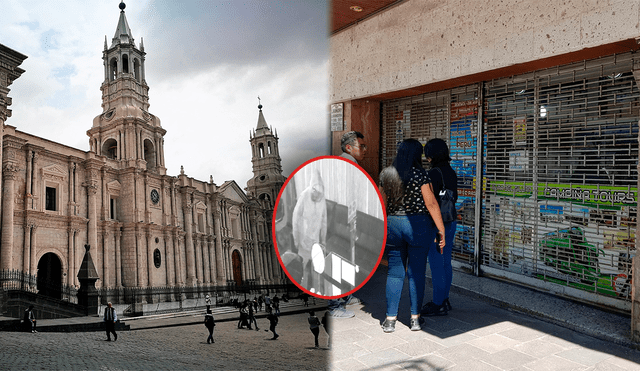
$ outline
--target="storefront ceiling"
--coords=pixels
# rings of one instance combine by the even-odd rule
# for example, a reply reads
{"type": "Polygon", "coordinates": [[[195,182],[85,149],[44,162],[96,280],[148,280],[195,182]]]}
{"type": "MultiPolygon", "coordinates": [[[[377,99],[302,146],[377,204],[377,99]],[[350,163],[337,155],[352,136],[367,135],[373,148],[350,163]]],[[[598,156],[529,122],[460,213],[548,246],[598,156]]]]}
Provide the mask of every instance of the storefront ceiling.
{"type": "Polygon", "coordinates": [[[355,24],[364,19],[390,6],[403,1],[404,0],[332,0],[331,5],[331,29],[330,31],[332,34],[349,26],[355,24]],[[360,11],[352,10],[352,7],[359,7],[360,11]]]}

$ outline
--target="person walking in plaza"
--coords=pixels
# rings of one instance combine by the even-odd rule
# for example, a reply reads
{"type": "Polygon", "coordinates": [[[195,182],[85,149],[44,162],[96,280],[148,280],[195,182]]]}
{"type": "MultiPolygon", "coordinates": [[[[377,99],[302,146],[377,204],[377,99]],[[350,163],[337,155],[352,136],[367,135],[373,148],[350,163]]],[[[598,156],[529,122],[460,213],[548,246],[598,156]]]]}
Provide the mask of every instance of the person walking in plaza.
{"type": "Polygon", "coordinates": [[[308,324],[309,322],[310,329],[314,336],[315,342],[315,348],[319,348],[319,343],[318,339],[320,328],[319,328],[321,324],[320,321],[313,310],[311,310],[310,312],[309,310],[308,324]]]}
{"type": "Polygon", "coordinates": [[[214,316],[213,318],[212,312],[209,306],[207,306],[207,308],[204,320],[204,324],[207,329],[208,329],[209,333],[209,335],[207,339],[207,344],[214,343],[213,334],[215,323],[214,316]]]}
{"type": "MultiPolygon", "coordinates": [[[[451,262],[453,245],[457,223],[456,209],[452,208],[451,220],[445,223],[445,248],[439,252],[439,246],[433,243],[428,254],[428,258],[432,276],[433,292],[433,299],[423,307],[421,313],[427,316],[446,315],[451,308],[449,300],[449,293],[452,281],[452,267],[451,262]]],[[[432,183],[435,196],[439,202],[443,190],[451,190],[453,195],[453,204],[457,203],[457,176],[450,164],[451,159],[449,149],[445,141],[436,137],[428,141],[423,149],[427,161],[432,165],[428,173],[432,183]]]]}
{"type": "Polygon", "coordinates": [[[250,324],[248,320],[248,316],[247,301],[243,302],[239,305],[239,317],[238,326],[237,324],[238,329],[241,329],[246,327],[250,329],[250,324]]]}
{"type": "Polygon", "coordinates": [[[388,268],[386,288],[387,311],[385,320],[382,325],[383,331],[389,333],[395,331],[399,304],[406,274],[409,280],[409,289],[411,314],[410,327],[413,332],[421,329],[423,320],[420,316],[420,309],[423,302],[427,253],[439,232],[439,246],[443,249],[445,242],[445,230],[438,203],[433,193],[430,180],[422,165],[422,156],[423,148],[420,142],[414,139],[406,139],[398,147],[397,155],[392,164],[381,172],[379,186],[385,205],[388,218],[386,247],[388,255],[388,268]],[[434,221],[437,231],[433,226],[434,221]]]}
{"type": "MultiPolygon", "coordinates": [[[[255,325],[255,330],[258,331],[259,329],[257,323],[256,316],[255,318],[254,306],[251,304],[253,303],[249,303],[248,307],[248,311],[249,329],[253,328],[252,327],[252,324],[255,325]]],[[[258,302],[254,301],[256,305],[258,304],[256,303],[258,302]]]]}
{"type": "Polygon", "coordinates": [[[23,320],[25,328],[25,331],[30,331],[33,333],[37,333],[36,326],[36,320],[34,312],[34,307],[35,306],[31,305],[25,310],[23,320]]]}
{"type": "Polygon", "coordinates": [[[272,299],[272,306],[276,315],[280,315],[280,301],[277,295],[272,299]]]}
{"type": "Polygon", "coordinates": [[[276,316],[273,312],[271,307],[266,305],[266,309],[268,313],[267,318],[268,319],[270,323],[270,327],[269,329],[273,334],[272,340],[276,340],[279,336],[276,332],[276,327],[278,323],[278,316],[276,316]]]}
{"type": "Polygon", "coordinates": [[[117,341],[117,334],[115,331],[115,324],[117,321],[117,315],[115,310],[112,306],[112,302],[108,302],[104,312],[104,319],[107,337],[106,341],[111,341],[111,333],[114,337],[114,341],[117,341]]]}

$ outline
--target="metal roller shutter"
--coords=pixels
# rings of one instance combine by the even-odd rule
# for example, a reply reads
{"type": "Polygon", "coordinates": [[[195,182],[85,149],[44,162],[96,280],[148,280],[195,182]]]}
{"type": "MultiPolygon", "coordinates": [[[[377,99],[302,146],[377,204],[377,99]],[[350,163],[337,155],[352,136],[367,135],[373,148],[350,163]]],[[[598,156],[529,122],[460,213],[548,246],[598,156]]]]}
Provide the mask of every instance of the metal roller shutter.
{"type": "Polygon", "coordinates": [[[551,283],[568,288],[552,290],[589,301],[625,309],[625,305],[598,296],[630,301],[631,259],[635,253],[635,236],[637,209],[637,170],[638,146],[639,92],[632,73],[633,54],[624,54],[535,72],[530,74],[492,81],[485,85],[487,148],[485,203],[488,211],[484,218],[482,265],[532,278],[528,283],[545,286],[551,283]]]}
{"type": "MultiPolygon", "coordinates": [[[[382,115],[381,168],[391,165],[396,153],[397,144],[408,138],[418,139],[423,145],[431,138],[443,138],[449,144],[452,160],[451,164],[458,175],[458,187],[459,197],[457,205],[461,218],[458,223],[453,251],[454,259],[464,264],[472,264],[474,260],[475,190],[478,110],[478,84],[464,87],[411,97],[382,102],[382,115]]],[[[427,168],[427,163],[423,160],[423,165],[427,168]]]]}
{"type": "Polygon", "coordinates": [[[482,89],[475,85],[382,102],[381,168],[391,165],[399,141],[413,137],[423,143],[438,136],[448,142],[459,181],[461,219],[457,228],[454,258],[458,265],[473,267],[481,266],[484,273],[539,287],[574,298],[626,311],[630,309],[631,260],[635,254],[635,236],[637,213],[638,124],[640,118],[640,93],[632,72],[635,54],[629,53],[557,67],[484,83],[482,89]],[[479,99],[484,108],[480,119],[484,122],[482,151],[477,150],[479,99]],[[479,218],[482,229],[476,238],[482,246],[481,252],[476,249],[475,207],[481,205],[479,218]],[[476,184],[482,184],[482,199],[476,203],[476,184]],[[477,182],[477,163],[483,166],[481,181],[477,182]],[[477,161],[478,153],[483,155],[482,161],[477,161]]]}

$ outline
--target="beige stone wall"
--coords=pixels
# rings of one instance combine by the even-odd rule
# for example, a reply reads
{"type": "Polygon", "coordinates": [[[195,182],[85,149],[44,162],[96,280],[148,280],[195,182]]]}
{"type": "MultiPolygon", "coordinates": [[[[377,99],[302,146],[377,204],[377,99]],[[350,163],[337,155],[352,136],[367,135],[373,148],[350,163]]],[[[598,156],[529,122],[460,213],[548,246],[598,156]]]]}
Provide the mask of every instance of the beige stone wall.
{"type": "Polygon", "coordinates": [[[572,0],[550,1],[524,0],[484,1],[450,0],[408,0],[360,23],[331,36],[330,101],[337,102],[444,81],[458,77],[532,61],[632,38],[640,37],[640,6],[638,0],[572,0]]]}

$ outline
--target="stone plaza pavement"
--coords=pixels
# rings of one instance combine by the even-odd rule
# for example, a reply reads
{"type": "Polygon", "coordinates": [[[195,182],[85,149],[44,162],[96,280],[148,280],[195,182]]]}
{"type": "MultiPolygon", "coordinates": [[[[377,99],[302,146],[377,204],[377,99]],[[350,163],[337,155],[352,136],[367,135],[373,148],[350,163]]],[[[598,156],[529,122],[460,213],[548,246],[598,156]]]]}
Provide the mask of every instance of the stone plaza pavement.
{"type": "MultiPolygon", "coordinates": [[[[330,355],[331,370],[420,370],[477,371],[502,370],[527,371],[547,370],[554,371],[623,371],[640,370],[640,351],[629,341],[630,321],[628,316],[618,315],[507,283],[454,271],[454,284],[449,298],[453,309],[447,316],[425,318],[426,322],[421,331],[409,331],[409,300],[406,280],[400,307],[399,318],[395,333],[384,333],[380,326],[386,314],[385,284],[387,268],[381,265],[368,283],[355,294],[363,303],[347,307],[356,313],[355,318],[335,319],[334,347],[330,355]]],[[[425,291],[425,303],[431,299],[432,292],[429,279],[425,291]]]]}
{"type": "MultiPolygon", "coordinates": [[[[258,313],[259,331],[237,328],[237,311],[231,312],[219,309],[224,313],[214,314],[217,323],[214,332],[215,344],[206,344],[208,333],[203,324],[203,310],[198,313],[142,317],[135,319],[124,319],[132,330],[118,332],[118,341],[107,342],[105,332],[39,332],[34,334],[22,332],[0,332],[0,370],[209,370],[213,369],[236,370],[320,370],[328,368],[327,333],[320,331],[320,349],[314,348],[314,338],[309,329],[307,309],[315,309],[319,317],[324,313],[325,301],[317,300],[317,306],[304,307],[301,301],[297,299],[282,305],[282,311],[276,331],[280,336],[277,340],[271,340],[273,333],[264,331],[270,326],[262,311],[258,313]]],[[[95,316],[84,320],[100,320],[95,316]]],[[[65,320],[41,320],[61,322],[65,320]]]]}

